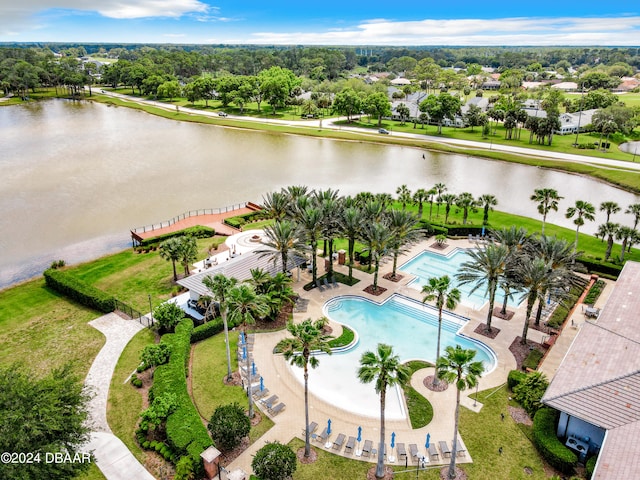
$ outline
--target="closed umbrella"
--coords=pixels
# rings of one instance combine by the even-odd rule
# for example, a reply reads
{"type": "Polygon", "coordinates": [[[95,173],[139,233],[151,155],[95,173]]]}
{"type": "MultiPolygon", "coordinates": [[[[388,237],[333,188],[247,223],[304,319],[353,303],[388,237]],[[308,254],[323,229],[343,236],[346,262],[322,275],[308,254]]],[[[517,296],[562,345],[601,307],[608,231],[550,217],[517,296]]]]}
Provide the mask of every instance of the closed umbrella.
{"type": "Polygon", "coordinates": [[[362,427],[360,426],[359,425],[358,430],[357,441],[360,442],[361,440],[362,427]]]}
{"type": "Polygon", "coordinates": [[[264,389],[264,381],[262,375],[260,378],[260,391],[263,391],[264,389]]]}
{"type": "Polygon", "coordinates": [[[255,362],[252,362],[252,376],[255,376],[256,374],[255,362]]]}
{"type": "Polygon", "coordinates": [[[331,421],[330,419],[328,420],[327,433],[328,435],[331,434],[331,421]]]}
{"type": "Polygon", "coordinates": [[[243,351],[242,356],[243,360],[246,360],[247,356],[247,351],[246,347],[247,346],[243,347],[243,351]]]}
{"type": "Polygon", "coordinates": [[[391,437],[391,448],[393,449],[395,445],[395,439],[396,435],[395,432],[392,432],[391,437]]]}
{"type": "Polygon", "coordinates": [[[243,334],[242,330],[239,335],[240,335],[240,344],[243,345],[245,344],[244,332],[243,334]]]}
{"type": "Polygon", "coordinates": [[[428,449],[430,445],[430,434],[428,433],[426,437],[426,442],[425,447],[428,449]]]}

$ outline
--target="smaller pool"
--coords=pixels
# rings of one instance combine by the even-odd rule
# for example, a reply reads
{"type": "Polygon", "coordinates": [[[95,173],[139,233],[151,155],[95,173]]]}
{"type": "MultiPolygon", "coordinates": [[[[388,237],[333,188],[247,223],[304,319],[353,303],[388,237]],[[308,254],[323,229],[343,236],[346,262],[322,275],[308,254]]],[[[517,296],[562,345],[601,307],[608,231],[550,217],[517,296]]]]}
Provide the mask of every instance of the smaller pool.
{"type": "MultiPolygon", "coordinates": [[[[401,266],[400,265],[399,270],[416,276],[416,279],[412,281],[409,285],[417,290],[421,290],[424,285],[428,283],[429,278],[447,275],[453,280],[457,287],[461,292],[461,303],[476,310],[482,308],[487,301],[486,295],[486,287],[481,287],[471,294],[474,284],[459,285],[455,278],[462,264],[470,259],[465,249],[456,249],[448,255],[443,255],[427,251],[422,252],[401,266]]],[[[499,288],[496,298],[501,295],[502,290],[499,288]]]]}

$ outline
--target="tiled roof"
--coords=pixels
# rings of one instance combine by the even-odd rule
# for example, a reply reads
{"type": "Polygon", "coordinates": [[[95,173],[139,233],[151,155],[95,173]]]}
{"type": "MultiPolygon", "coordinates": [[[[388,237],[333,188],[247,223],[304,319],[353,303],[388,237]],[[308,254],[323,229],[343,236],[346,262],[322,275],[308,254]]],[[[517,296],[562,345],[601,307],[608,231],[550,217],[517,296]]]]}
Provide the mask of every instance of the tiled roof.
{"type": "Polygon", "coordinates": [[[599,456],[598,465],[606,465],[606,475],[593,478],[640,478],[640,445],[637,441],[640,433],[640,263],[627,261],[613,291],[595,323],[584,323],[542,399],[543,403],[608,430],[599,456]],[[631,473],[622,473],[629,471],[629,464],[635,466],[631,473]]]}

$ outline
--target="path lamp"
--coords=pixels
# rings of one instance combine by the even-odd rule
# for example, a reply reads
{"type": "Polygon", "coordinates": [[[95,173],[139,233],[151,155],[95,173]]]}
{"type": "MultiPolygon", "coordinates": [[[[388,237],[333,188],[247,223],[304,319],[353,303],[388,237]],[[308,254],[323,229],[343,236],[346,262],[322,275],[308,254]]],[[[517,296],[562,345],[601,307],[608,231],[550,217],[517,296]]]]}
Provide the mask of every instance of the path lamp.
{"type": "Polygon", "coordinates": [[[474,398],[474,402],[473,406],[476,407],[477,405],[477,400],[478,392],[479,382],[476,382],[476,394],[474,398]]]}
{"type": "Polygon", "coordinates": [[[148,293],[148,297],[150,308],[151,326],[155,325],[154,324],[153,314],[152,305],[151,295],[149,294],[148,293]]]}

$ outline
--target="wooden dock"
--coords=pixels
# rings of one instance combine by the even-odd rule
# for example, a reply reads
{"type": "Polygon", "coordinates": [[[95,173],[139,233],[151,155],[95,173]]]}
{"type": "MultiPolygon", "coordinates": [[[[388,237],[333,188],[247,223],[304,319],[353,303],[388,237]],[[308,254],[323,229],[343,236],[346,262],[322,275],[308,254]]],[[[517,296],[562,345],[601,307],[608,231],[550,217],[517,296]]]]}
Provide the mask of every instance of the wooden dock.
{"type": "Polygon", "coordinates": [[[138,244],[144,240],[198,225],[211,227],[215,230],[217,234],[226,235],[231,235],[241,231],[224,223],[224,219],[260,210],[261,207],[251,202],[246,203],[215,209],[203,209],[186,212],[169,220],[160,223],[136,228],[131,230],[131,237],[134,245],[138,244]]]}

